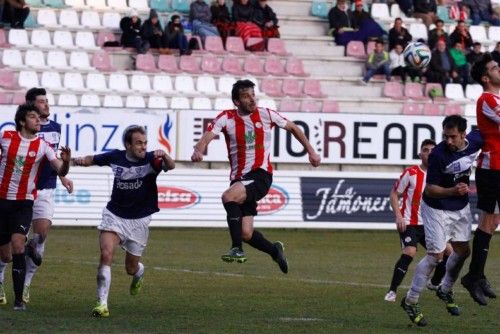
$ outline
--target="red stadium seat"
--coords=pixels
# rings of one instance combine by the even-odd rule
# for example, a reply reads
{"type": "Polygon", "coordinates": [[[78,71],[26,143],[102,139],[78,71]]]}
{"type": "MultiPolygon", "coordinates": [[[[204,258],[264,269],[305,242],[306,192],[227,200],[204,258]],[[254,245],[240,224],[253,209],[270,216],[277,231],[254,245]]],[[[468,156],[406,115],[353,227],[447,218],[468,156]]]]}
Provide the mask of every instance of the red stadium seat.
{"type": "Polygon", "coordinates": [[[404,100],[405,98],[403,95],[403,87],[401,83],[392,81],[394,82],[386,82],[384,85],[383,92],[383,96],[398,100],[404,100]]]}
{"type": "MultiPolygon", "coordinates": [[[[103,47],[104,47],[104,43],[109,42],[118,42],[114,33],[110,31],[102,30],[98,32],[97,39],[97,45],[103,47]]],[[[121,46],[116,46],[118,47],[112,47],[114,48],[121,49],[121,46]]]]}
{"type": "Polygon", "coordinates": [[[435,116],[440,116],[441,114],[440,107],[438,104],[430,103],[425,103],[423,109],[423,113],[424,115],[435,116]]]}
{"type": "Polygon", "coordinates": [[[243,41],[240,37],[235,37],[229,36],[231,37],[227,37],[226,44],[226,50],[229,52],[236,54],[243,54],[247,53],[244,46],[243,41]]]}
{"type": "Polygon", "coordinates": [[[279,112],[299,112],[300,110],[300,102],[296,100],[288,99],[283,99],[280,104],[279,112]]]}
{"type": "Polygon", "coordinates": [[[309,96],[316,98],[322,98],[327,96],[322,92],[320,81],[315,79],[306,79],[304,82],[304,93],[308,95],[309,96]]]}
{"type": "Polygon", "coordinates": [[[264,69],[266,73],[275,76],[286,76],[285,69],[279,58],[275,57],[268,57],[265,62],[264,69]]]}
{"type": "Polygon", "coordinates": [[[207,73],[214,74],[222,74],[223,72],[221,69],[221,64],[218,59],[214,56],[210,54],[205,54],[202,59],[201,62],[201,67],[202,71],[207,73]]]}
{"type": "Polygon", "coordinates": [[[287,51],[283,40],[279,38],[269,38],[268,40],[268,44],[267,49],[270,53],[275,54],[281,56],[286,56],[290,54],[287,51]]]}
{"type": "Polygon", "coordinates": [[[97,70],[106,72],[107,71],[115,71],[116,69],[112,66],[110,57],[108,53],[106,52],[97,52],[93,54],[92,61],[92,66],[96,68],[97,70]]]}
{"type": "Polygon", "coordinates": [[[196,60],[196,58],[197,57],[184,55],[180,57],[180,65],[179,63],[180,70],[191,74],[198,74],[202,73],[196,60]]]}
{"type": "Polygon", "coordinates": [[[423,95],[423,88],[422,84],[418,83],[406,83],[404,89],[404,95],[409,98],[413,100],[422,101],[428,101],[431,99],[430,98],[423,95]]]}
{"type": "Polygon", "coordinates": [[[12,102],[13,94],[11,93],[4,92],[0,92],[0,104],[12,104],[12,102]]]}
{"type": "Polygon", "coordinates": [[[136,69],[139,70],[146,72],[154,73],[159,71],[157,67],[156,68],[155,60],[152,54],[148,53],[144,54],[138,54],[136,60],[136,69]]]}
{"type": "Polygon", "coordinates": [[[262,90],[266,95],[276,97],[280,97],[284,96],[284,95],[282,91],[281,84],[278,80],[269,78],[266,78],[262,80],[261,87],[262,90]]]}
{"type": "Polygon", "coordinates": [[[226,52],[224,49],[221,37],[217,36],[207,36],[205,39],[205,49],[206,51],[218,54],[222,54],[226,52]]]}
{"type": "Polygon", "coordinates": [[[321,112],[321,102],[320,102],[316,100],[302,100],[300,110],[302,112],[321,112]]]}
{"type": "Polygon", "coordinates": [[[403,114],[406,115],[421,115],[422,113],[420,104],[411,102],[408,102],[403,105],[403,114]]]}
{"type": "Polygon", "coordinates": [[[295,97],[303,97],[304,95],[302,91],[301,86],[299,80],[290,78],[290,79],[287,78],[283,80],[283,82],[282,89],[284,94],[288,96],[295,97]]]}
{"type": "Polygon", "coordinates": [[[324,100],[323,103],[322,112],[324,113],[328,113],[339,112],[340,110],[339,106],[337,101],[328,100],[324,100]]]}
{"type": "Polygon", "coordinates": [[[8,70],[3,69],[5,70],[0,70],[0,87],[4,88],[5,89],[18,89],[20,88],[18,84],[15,76],[15,72],[8,70]]]}
{"type": "Polygon", "coordinates": [[[17,105],[24,104],[26,101],[25,96],[25,92],[15,92],[12,99],[12,104],[17,105]]]}
{"type": "Polygon", "coordinates": [[[246,57],[244,65],[244,71],[247,73],[255,75],[264,75],[263,65],[259,58],[258,58],[254,56],[248,56],[250,57],[246,57]]]}
{"type": "Polygon", "coordinates": [[[238,58],[231,55],[228,55],[224,57],[222,64],[222,68],[224,72],[231,74],[238,75],[242,75],[245,73],[242,69],[242,67],[239,59],[238,58]]]}
{"type": "Polygon", "coordinates": [[[464,113],[464,111],[461,105],[457,104],[455,104],[447,103],[445,106],[444,113],[446,116],[453,115],[463,115],[464,113]]]}
{"type": "Polygon", "coordinates": [[[9,42],[8,44],[7,38],[5,34],[5,30],[4,29],[0,29],[0,48],[4,48],[9,47],[9,42]]]}
{"type": "Polygon", "coordinates": [[[160,55],[158,59],[158,68],[162,71],[164,71],[168,73],[179,73],[180,71],[178,67],[176,57],[172,55],[160,55]]]}
{"type": "Polygon", "coordinates": [[[349,56],[359,58],[366,58],[365,48],[363,42],[359,41],[351,41],[347,44],[346,51],[346,55],[349,56]]]}
{"type": "Polygon", "coordinates": [[[292,75],[302,77],[306,77],[310,75],[305,72],[303,65],[302,60],[299,59],[294,57],[290,57],[287,61],[286,66],[286,71],[287,73],[292,75]]]}
{"type": "Polygon", "coordinates": [[[368,55],[372,53],[374,51],[376,43],[375,41],[369,41],[366,46],[366,54],[368,55]]]}

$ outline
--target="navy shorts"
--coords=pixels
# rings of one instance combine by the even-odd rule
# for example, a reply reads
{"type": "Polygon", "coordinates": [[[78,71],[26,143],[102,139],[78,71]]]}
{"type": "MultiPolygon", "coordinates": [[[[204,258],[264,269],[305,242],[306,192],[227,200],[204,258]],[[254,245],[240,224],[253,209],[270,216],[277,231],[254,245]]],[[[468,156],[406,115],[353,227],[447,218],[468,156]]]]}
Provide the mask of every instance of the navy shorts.
{"type": "Polygon", "coordinates": [[[0,199],[0,246],[9,243],[11,240],[11,236],[16,233],[26,235],[28,234],[31,225],[33,209],[33,200],[10,200],[0,199]]]}
{"type": "Polygon", "coordinates": [[[247,197],[244,203],[240,205],[242,213],[242,217],[249,216],[257,216],[257,202],[261,199],[266,196],[271,186],[272,182],[272,174],[264,170],[259,168],[248,173],[244,175],[239,179],[231,181],[231,185],[237,182],[242,182],[246,189],[246,195],[247,197]]]}
{"type": "Polygon", "coordinates": [[[416,246],[420,243],[425,249],[426,247],[424,227],[423,225],[407,225],[404,233],[400,233],[400,239],[402,248],[405,248],[409,246],[418,247],[416,246]]]}

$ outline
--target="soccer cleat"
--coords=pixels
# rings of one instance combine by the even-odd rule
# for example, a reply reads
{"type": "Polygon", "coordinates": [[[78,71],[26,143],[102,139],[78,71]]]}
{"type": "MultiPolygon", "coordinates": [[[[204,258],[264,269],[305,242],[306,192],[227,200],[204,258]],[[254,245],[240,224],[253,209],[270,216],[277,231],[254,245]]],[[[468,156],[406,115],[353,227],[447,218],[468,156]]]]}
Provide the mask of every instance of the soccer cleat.
{"type": "Polygon", "coordinates": [[[2,283],[0,283],[0,305],[4,305],[7,304],[7,299],[5,293],[4,288],[2,283]]]}
{"type": "Polygon", "coordinates": [[[30,287],[29,285],[25,285],[23,291],[22,299],[25,304],[29,303],[30,299],[30,287]]]}
{"type": "Polygon", "coordinates": [[[486,297],[494,299],[498,297],[492,288],[489,282],[486,278],[483,278],[479,280],[479,284],[483,292],[486,297]]]}
{"type": "Polygon", "coordinates": [[[432,291],[437,291],[439,287],[439,285],[435,285],[430,281],[432,280],[428,280],[427,284],[426,285],[427,288],[432,291]]]}
{"type": "Polygon", "coordinates": [[[144,282],[144,275],[139,276],[141,277],[133,277],[130,287],[130,294],[133,295],[133,296],[138,294],[142,287],[144,282]]]}
{"type": "Polygon", "coordinates": [[[468,274],[464,276],[463,276],[461,280],[461,284],[466,288],[473,300],[482,306],[486,306],[488,302],[487,301],[486,297],[482,288],[479,282],[481,280],[475,280],[474,282],[468,274]]]}
{"type": "Polygon", "coordinates": [[[95,317],[102,318],[109,317],[110,315],[107,305],[108,304],[102,304],[98,302],[92,311],[92,316],[95,317]]]}
{"type": "Polygon", "coordinates": [[[401,306],[404,310],[412,322],[418,326],[423,327],[427,325],[427,321],[424,317],[420,310],[420,307],[418,303],[412,304],[407,304],[406,301],[406,297],[404,297],[401,302],[401,306]]]}
{"type": "Polygon", "coordinates": [[[277,250],[277,254],[275,258],[273,258],[274,261],[278,263],[279,266],[281,271],[286,274],[288,271],[288,263],[286,258],[284,254],[284,246],[282,242],[278,241],[279,242],[274,243],[274,246],[277,250]]]}
{"type": "Polygon", "coordinates": [[[446,308],[449,313],[454,316],[459,316],[460,314],[460,310],[458,306],[455,302],[454,300],[453,293],[451,290],[447,293],[442,291],[442,287],[440,286],[436,292],[436,296],[440,299],[446,303],[446,308]]]}
{"type": "Polygon", "coordinates": [[[34,243],[35,242],[31,241],[26,245],[25,249],[25,253],[33,262],[36,266],[40,266],[42,262],[42,256],[37,252],[35,246],[34,248],[34,243]]]}
{"type": "Polygon", "coordinates": [[[390,302],[395,302],[397,297],[397,295],[395,291],[390,290],[386,295],[385,294],[384,300],[390,302]]]}
{"type": "Polygon", "coordinates": [[[24,311],[26,310],[26,306],[24,302],[20,301],[16,301],[14,304],[14,308],[13,306],[14,311],[24,311]]]}
{"type": "Polygon", "coordinates": [[[221,256],[221,259],[226,262],[233,262],[235,261],[239,263],[243,263],[247,260],[244,252],[237,247],[233,247],[225,254],[221,256]]]}

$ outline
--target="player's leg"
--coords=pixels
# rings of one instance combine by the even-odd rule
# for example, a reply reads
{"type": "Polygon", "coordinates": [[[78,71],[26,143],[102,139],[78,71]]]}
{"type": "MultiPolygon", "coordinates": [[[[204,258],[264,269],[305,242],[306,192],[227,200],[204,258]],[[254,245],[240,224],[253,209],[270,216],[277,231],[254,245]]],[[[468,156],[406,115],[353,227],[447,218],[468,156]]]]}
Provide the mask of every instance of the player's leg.
{"type": "Polygon", "coordinates": [[[123,226],[133,226],[133,230],[128,230],[124,227],[122,231],[123,234],[121,246],[126,252],[125,263],[125,267],[127,274],[133,276],[130,287],[130,295],[137,295],[143,286],[144,280],[144,266],[140,261],[143,252],[147,244],[149,236],[149,224],[151,220],[151,215],[143,218],[133,220],[133,222],[126,220],[127,224],[123,226]]]}
{"type": "Polygon", "coordinates": [[[126,271],[128,275],[133,276],[132,281],[130,287],[130,295],[137,295],[141,289],[143,285],[144,279],[144,273],[145,269],[143,264],[140,261],[141,257],[132,254],[127,251],[125,261],[125,265],[126,271]]]}
{"type": "Polygon", "coordinates": [[[10,235],[6,234],[0,233],[0,305],[4,305],[7,304],[7,299],[5,294],[4,283],[5,270],[8,263],[12,261],[12,256],[10,240],[10,235]]]}
{"type": "Polygon", "coordinates": [[[222,255],[222,260],[229,262],[237,261],[241,263],[246,261],[246,258],[242,248],[242,214],[240,206],[246,199],[246,189],[242,182],[235,182],[227,189],[226,189],[222,195],[222,201],[227,214],[227,222],[232,242],[231,248],[227,254],[222,255]]]}
{"type": "Polygon", "coordinates": [[[446,272],[446,265],[449,257],[453,251],[450,243],[447,243],[447,244],[446,248],[444,252],[443,259],[437,266],[432,277],[428,282],[427,287],[429,290],[436,291],[441,283],[444,276],[446,272]]]}

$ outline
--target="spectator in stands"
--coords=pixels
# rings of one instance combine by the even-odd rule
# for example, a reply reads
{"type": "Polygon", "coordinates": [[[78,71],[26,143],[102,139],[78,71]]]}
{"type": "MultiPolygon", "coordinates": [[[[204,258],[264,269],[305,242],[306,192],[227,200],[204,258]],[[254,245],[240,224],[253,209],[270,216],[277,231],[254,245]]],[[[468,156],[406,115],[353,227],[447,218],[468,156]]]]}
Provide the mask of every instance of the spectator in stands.
{"type": "Polygon", "coordinates": [[[353,15],[346,2],[346,0],[338,0],[336,6],[330,9],[328,16],[329,23],[330,27],[330,31],[335,38],[346,31],[351,31],[354,29],[353,22],[353,15]]]}
{"type": "Polygon", "coordinates": [[[355,9],[352,13],[352,24],[354,29],[360,29],[363,23],[363,21],[367,20],[372,19],[370,14],[366,11],[364,9],[364,5],[362,0],[356,0],[355,3],[355,9]]]}
{"type": "Polygon", "coordinates": [[[407,29],[403,27],[403,22],[401,18],[396,18],[394,21],[394,26],[389,31],[389,50],[391,50],[398,44],[402,45],[404,50],[404,48],[412,39],[412,36],[408,31],[407,29]]]}
{"type": "Polygon", "coordinates": [[[500,63],[500,42],[497,42],[496,46],[494,50],[491,54],[494,61],[496,61],[499,65],[500,63]]]}
{"type": "Polygon", "coordinates": [[[473,41],[464,21],[463,20],[459,20],[455,29],[451,34],[450,37],[450,44],[454,46],[457,42],[462,44],[462,48],[465,50],[469,50],[472,46],[473,45],[473,41]]]}
{"type": "Polygon", "coordinates": [[[456,70],[458,74],[458,78],[453,82],[461,83],[464,89],[469,82],[470,66],[468,62],[464,51],[461,43],[457,42],[450,50],[450,55],[453,60],[455,66],[455,70],[456,70]]]}
{"type": "Polygon", "coordinates": [[[247,48],[252,51],[263,51],[265,47],[265,43],[264,41],[251,45],[248,44],[248,42],[251,37],[262,38],[262,33],[260,28],[253,22],[254,18],[254,6],[249,3],[249,0],[235,0],[233,4],[232,10],[232,14],[233,20],[236,23],[235,32],[236,35],[242,38],[247,48]]]}
{"type": "Polygon", "coordinates": [[[413,0],[413,17],[422,19],[424,24],[429,28],[430,25],[436,22],[437,18],[438,18],[436,13],[437,9],[437,5],[435,0],[413,0]]]}
{"type": "Polygon", "coordinates": [[[428,82],[432,82],[441,83],[444,92],[446,84],[450,82],[455,81],[459,82],[460,79],[456,70],[454,62],[450,54],[444,41],[441,40],[437,42],[435,50],[432,52],[431,61],[428,69],[426,74],[428,82]]]}
{"type": "Polygon", "coordinates": [[[413,15],[413,1],[411,0],[396,0],[395,2],[397,3],[401,11],[402,12],[408,17],[412,17],[413,15]]]}
{"type": "MultiPolygon", "coordinates": [[[[24,23],[30,12],[30,8],[29,7],[24,0],[5,0],[0,2],[1,9],[0,12],[1,15],[3,11],[3,17],[6,22],[10,22],[11,28],[16,29],[24,29],[24,23]]],[[[0,16],[0,23],[2,20],[2,16],[0,16]]]]}
{"type": "Polygon", "coordinates": [[[157,48],[157,49],[165,47],[164,42],[164,38],[162,28],[159,22],[158,17],[157,11],[151,8],[149,18],[145,20],[142,26],[141,31],[141,35],[143,40],[148,42],[151,48],[157,48]]]}
{"type": "Polygon", "coordinates": [[[390,81],[391,77],[390,60],[388,52],[384,50],[384,45],[383,41],[379,40],[376,42],[374,51],[368,57],[366,65],[366,73],[361,82],[366,85],[372,76],[376,74],[384,74],[387,81],[390,81]]]}
{"type": "Polygon", "coordinates": [[[141,36],[141,20],[138,16],[138,12],[134,9],[132,9],[128,16],[123,17],[120,22],[120,27],[122,31],[121,41],[122,47],[128,47],[135,48],[138,53],[146,53],[149,48],[149,43],[143,40],[141,36]]]}
{"type": "Polygon", "coordinates": [[[402,44],[398,43],[393,47],[389,54],[390,60],[391,76],[400,76],[405,84],[408,76],[410,76],[411,80],[415,82],[419,82],[421,74],[419,70],[415,68],[406,65],[403,54],[403,48],[402,44]]]}
{"type": "Polygon", "coordinates": [[[193,35],[200,36],[203,42],[207,36],[219,36],[219,33],[216,27],[211,23],[212,19],[212,16],[209,5],[203,0],[196,0],[191,3],[190,7],[189,18],[192,25],[192,31],[193,35]]]}
{"type": "Polygon", "coordinates": [[[191,53],[186,35],[184,34],[184,30],[182,25],[181,20],[179,15],[172,15],[170,22],[169,21],[167,25],[164,32],[165,36],[165,43],[168,48],[179,49],[181,55],[190,55],[191,53]]]}
{"type": "Polygon", "coordinates": [[[279,38],[280,36],[277,16],[270,6],[267,4],[267,0],[258,0],[254,7],[254,17],[253,21],[261,28],[262,34],[264,38],[279,38]]]}
{"type": "Polygon", "coordinates": [[[473,45],[473,47],[472,51],[467,54],[466,58],[468,63],[472,66],[483,54],[483,52],[481,52],[481,47],[482,47],[481,43],[477,42],[476,41],[473,45]]]}
{"type": "Polygon", "coordinates": [[[211,9],[212,19],[212,23],[216,26],[223,41],[225,43],[227,37],[232,35],[234,30],[234,26],[231,21],[230,14],[228,8],[225,3],[225,0],[217,0],[212,4],[211,9]]]}
{"type": "Polygon", "coordinates": [[[477,25],[481,24],[481,21],[486,21],[495,26],[500,26],[500,19],[496,18],[492,7],[491,0],[463,0],[463,4],[469,7],[470,13],[470,17],[472,20],[472,25],[477,25]]]}
{"type": "Polygon", "coordinates": [[[439,18],[436,22],[436,28],[433,29],[429,31],[428,44],[429,48],[432,50],[435,48],[436,44],[439,40],[441,40],[445,42],[448,47],[449,45],[449,38],[448,34],[444,29],[444,21],[440,19],[439,18]]]}

